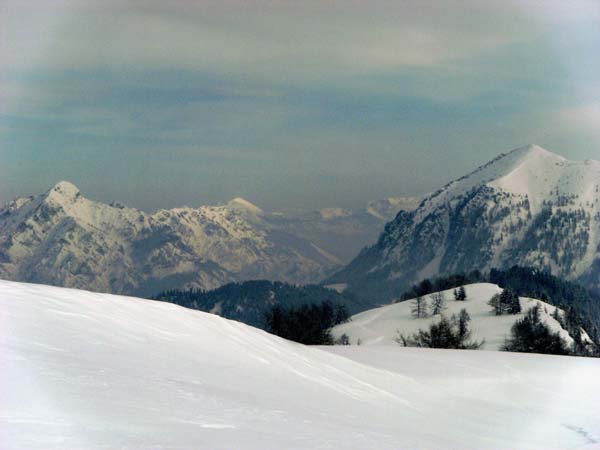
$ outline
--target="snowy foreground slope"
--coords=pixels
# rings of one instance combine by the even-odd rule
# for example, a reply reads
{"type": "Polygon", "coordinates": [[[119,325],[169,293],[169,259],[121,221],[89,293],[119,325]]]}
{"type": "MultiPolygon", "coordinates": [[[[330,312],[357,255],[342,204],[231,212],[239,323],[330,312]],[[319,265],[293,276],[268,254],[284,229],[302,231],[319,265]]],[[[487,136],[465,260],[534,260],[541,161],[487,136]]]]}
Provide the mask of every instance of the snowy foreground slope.
{"type": "Polygon", "coordinates": [[[514,354],[479,351],[432,351],[394,346],[311,348],[288,342],[242,324],[164,303],[46,286],[0,281],[0,449],[285,449],[324,448],[355,449],[443,448],[530,449],[598,448],[600,444],[600,362],[595,359],[514,354]]]}
{"type": "MultiPolygon", "coordinates": [[[[502,292],[501,288],[494,284],[486,283],[478,283],[465,286],[468,297],[466,301],[454,301],[453,289],[442,291],[447,301],[443,314],[449,317],[453,314],[458,314],[462,308],[466,309],[471,319],[470,326],[473,340],[478,341],[485,340],[482,350],[498,350],[509,336],[512,325],[519,319],[523,317],[529,309],[539,303],[541,307],[541,319],[553,331],[558,332],[569,345],[573,344],[573,339],[552,316],[556,307],[542,301],[524,297],[519,297],[522,309],[522,314],[497,316],[492,313],[488,302],[494,294],[502,292]]],[[[350,322],[336,326],[332,332],[336,338],[345,333],[353,344],[359,339],[362,345],[394,344],[399,332],[405,335],[411,335],[421,329],[428,329],[430,324],[441,320],[439,315],[420,318],[415,318],[411,313],[413,302],[409,300],[403,302],[392,304],[362,312],[352,317],[350,322]]],[[[422,297],[431,305],[430,295],[422,297]]],[[[561,316],[565,312],[558,307],[561,316]]],[[[589,339],[585,333],[585,339],[589,339]]]]}

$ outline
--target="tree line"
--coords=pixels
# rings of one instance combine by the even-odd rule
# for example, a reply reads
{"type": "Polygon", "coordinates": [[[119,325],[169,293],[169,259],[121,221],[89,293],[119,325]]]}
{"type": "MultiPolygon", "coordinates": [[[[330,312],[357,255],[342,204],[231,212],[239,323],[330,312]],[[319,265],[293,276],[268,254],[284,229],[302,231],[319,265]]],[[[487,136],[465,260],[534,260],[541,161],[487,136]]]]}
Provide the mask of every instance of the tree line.
{"type": "Polygon", "coordinates": [[[523,297],[536,298],[565,310],[571,324],[577,324],[585,329],[594,343],[600,346],[600,294],[591,291],[576,283],[564,280],[553,275],[547,270],[541,270],[528,267],[514,266],[507,269],[491,269],[487,274],[478,270],[465,273],[447,275],[431,279],[427,278],[414,285],[401,296],[399,301],[422,297],[440,291],[458,288],[462,286],[474,283],[487,282],[496,284],[505,290],[509,289],[519,296],[523,297]]]}

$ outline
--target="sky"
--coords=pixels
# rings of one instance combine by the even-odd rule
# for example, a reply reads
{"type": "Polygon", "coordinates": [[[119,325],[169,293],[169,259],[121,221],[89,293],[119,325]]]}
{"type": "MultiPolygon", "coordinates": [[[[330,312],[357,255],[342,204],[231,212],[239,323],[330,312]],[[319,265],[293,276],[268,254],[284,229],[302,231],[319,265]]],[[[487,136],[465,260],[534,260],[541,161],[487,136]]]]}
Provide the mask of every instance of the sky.
{"type": "Polygon", "coordinates": [[[600,159],[600,3],[596,1],[452,1],[338,1],[257,1],[0,0],[0,202],[44,191],[62,179],[75,183],[87,197],[107,202],[113,200],[149,211],[159,208],[221,203],[239,195],[266,209],[340,207],[358,208],[377,198],[430,192],[502,153],[532,142],[571,159],[600,159]]]}

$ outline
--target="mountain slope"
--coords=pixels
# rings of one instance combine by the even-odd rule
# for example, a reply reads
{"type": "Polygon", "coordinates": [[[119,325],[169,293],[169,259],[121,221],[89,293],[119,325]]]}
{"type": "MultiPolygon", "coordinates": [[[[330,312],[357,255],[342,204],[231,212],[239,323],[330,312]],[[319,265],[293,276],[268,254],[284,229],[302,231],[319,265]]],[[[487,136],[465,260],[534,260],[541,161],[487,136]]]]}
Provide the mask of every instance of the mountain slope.
{"type": "Polygon", "coordinates": [[[499,156],[470,174],[448,184],[424,199],[414,211],[400,212],[394,220],[388,223],[376,244],[364,250],[344,269],[327,280],[327,284],[346,283],[360,295],[380,297],[383,301],[393,299],[413,283],[429,276],[518,265],[549,269],[556,275],[569,279],[584,281],[588,287],[600,287],[600,161],[569,161],[537,146],[530,145],[499,156]]]}
{"type": "MultiPolygon", "coordinates": [[[[482,350],[499,350],[511,333],[511,327],[518,320],[525,316],[528,310],[537,304],[541,306],[541,320],[554,332],[558,332],[570,347],[573,343],[573,339],[569,334],[552,316],[557,308],[560,316],[564,318],[564,311],[540,300],[522,297],[520,299],[522,310],[520,314],[495,316],[491,311],[491,307],[487,303],[494,295],[503,291],[496,285],[488,283],[478,283],[465,286],[468,297],[466,301],[455,301],[453,297],[453,289],[442,291],[446,299],[446,307],[442,314],[449,317],[453,314],[458,315],[461,309],[465,308],[471,319],[470,326],[473,341],[484,341],[482,350]]],[[[354,344],[359,338],[362,345],[376,345],[395,344],[399,333],[408,336],[416,333],[420,329],[427,330],[430,324],[441,320],[439,315],[417,318],[411,314],[412,300],[405,301],[365,311],[353,316],[350,322],[336,326],[333,330],[333,334],[337,338],[343,334],[347,335],[354,344]]],[[[431,304],[430,296],[423,296],[426,300],[431,304]]],[[[585,333],[585,342],[591,342],[589,338],[585,333]]]]}
{"type": "Polygon", "coordinates": [[[318,349],[292,343],[239,323],[165,303],[47,286],[0,281],[0,353],[2,413],[0,417],[0,447],[7,450],[84,448],[90,450],[111,448],[130,449],[164,448],[175,449],[276,449],[341,448],[345,449],[454,448],[592,449],[600,442],[597,427],[600,393],[597,383],[600,367],[591,359],[467,351],[433,351],[392,346],[318,349]]]}
{"type": "Polygon", "coordinates": [[[263,216],[261,209],[238,197],[226,205],[160,210],[152,214],[118,205],[108,205],[86,199],[72,183],[61,182],[44,194],[15,200],[0,211],[0,278],[37,282],[109,292],[149,295],[173,287],[213,288],[230,281],[258,278],[270,278],[297,283],[315,281],[338,262],[336,258],[304,239],[272,226],[263,216]]]}

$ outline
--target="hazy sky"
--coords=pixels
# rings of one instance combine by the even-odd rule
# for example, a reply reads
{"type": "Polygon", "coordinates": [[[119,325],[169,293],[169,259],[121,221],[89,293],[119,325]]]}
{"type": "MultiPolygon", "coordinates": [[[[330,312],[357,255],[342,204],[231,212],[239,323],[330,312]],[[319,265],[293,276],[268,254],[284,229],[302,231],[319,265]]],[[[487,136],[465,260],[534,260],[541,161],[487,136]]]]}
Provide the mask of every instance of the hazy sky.
{"type": "Polygon", "coordinates": [[[359,207],[369,200],[391,195],[428,192],[503,152],[532,142],[573,159],[600,158],[600,3],[596,1],[397,1],[184,1],[0,0],[0,203],[22,194],[42,192],[61,179],[73,181],[89,197],[105,201],[116,200],[144,209],[223,202],[240,195],[266,208],[339,206],[359,207]]]}

